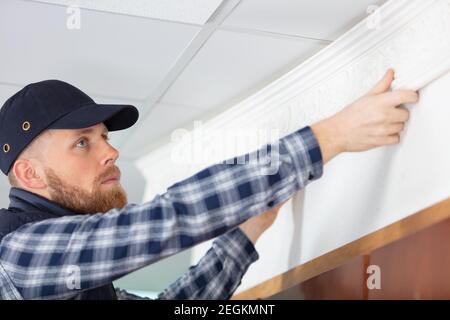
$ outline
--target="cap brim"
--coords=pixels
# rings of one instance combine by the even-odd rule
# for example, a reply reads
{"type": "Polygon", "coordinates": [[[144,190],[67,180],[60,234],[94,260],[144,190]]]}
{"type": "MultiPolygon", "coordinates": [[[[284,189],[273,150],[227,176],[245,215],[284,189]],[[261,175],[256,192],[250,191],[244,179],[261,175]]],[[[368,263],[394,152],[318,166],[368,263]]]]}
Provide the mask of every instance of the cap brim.
{"type": "Polygon", "coordinates": [[[109,131],[113,131],[122,130],[130,127],[135,124],[138,119],[139,115],[137,108],[131,105],[117,105],[97,104],[93,103],[93,104],[86,105],[76,110],[65,115],[54,122],[47,128],[52,129],[77,129],[89,127],[103,122],[109,131]]]}

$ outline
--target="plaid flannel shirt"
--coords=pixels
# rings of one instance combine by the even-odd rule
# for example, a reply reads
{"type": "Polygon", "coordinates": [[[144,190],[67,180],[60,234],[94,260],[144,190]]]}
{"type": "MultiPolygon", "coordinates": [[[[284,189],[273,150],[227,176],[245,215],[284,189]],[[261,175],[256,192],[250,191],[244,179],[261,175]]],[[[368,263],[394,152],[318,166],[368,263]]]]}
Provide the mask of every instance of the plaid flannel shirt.
{"type": "MultiPolygon", "coordinates": [[[[69,299],[81,291],[102,286],[138,269],[197,244],[221,235],[201,261],[160,295],[161,299],[227,299],[237,287],[248,266],[257,259],[257,254],[250,242],[237,226],[251,217],[266,211],[274,206],[287,200],[297,191],[303,188],[310,182],[322,176],[323,165],[320,147],[310,127],[305,127],[278,140],[277,149],[269,145],[244,156],[245,159],[260,159],[242,164],[235,158],[209,167],[169,187],[165,193],[155,196],[151,201],[141,204],[128,204],[124,208],[91,215],[72,215],[26,224],[3,238],[0,244],[0,297],[6,299],[22,298],[27,299],[69,299]],[[73,288],[67,283],[76,268],[79,279],[80,288],[73,288]],[[275,164],[278,169],[276,173],[269,172],[275,164]]],[[[138,298],[118,289],[118,298],[138,298]]]]}

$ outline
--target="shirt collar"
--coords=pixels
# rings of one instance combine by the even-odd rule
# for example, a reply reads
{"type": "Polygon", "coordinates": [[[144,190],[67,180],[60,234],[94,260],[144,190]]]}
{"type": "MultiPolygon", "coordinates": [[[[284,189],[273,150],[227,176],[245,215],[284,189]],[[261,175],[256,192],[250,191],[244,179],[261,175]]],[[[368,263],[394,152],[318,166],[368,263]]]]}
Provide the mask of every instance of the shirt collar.
{"type": "Polygon", "coordinates": [[[10,204],[8,209],[12,210],[25,211],[33,211],[35,210],[47,212],[54,215],[59,216],[73,215],[73,212],[46,198],[31,192],[24,190],[24,189],[12,187],[9,194],[10,204]]]}

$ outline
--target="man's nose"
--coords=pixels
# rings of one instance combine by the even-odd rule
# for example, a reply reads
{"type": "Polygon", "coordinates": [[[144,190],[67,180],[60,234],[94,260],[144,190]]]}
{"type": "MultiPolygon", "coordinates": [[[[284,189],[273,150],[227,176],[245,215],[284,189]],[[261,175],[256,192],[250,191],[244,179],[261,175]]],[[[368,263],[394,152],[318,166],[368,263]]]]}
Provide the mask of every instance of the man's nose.
{"type": "Polygon", "coordinates": [[[106,141],[105,152],[103,159],[103,164],[106,165],[108,165],[110,161],[112,165],[113,164],[114,164],[118,158],[119,157],[119,153],[118,150],[117,150],[107,142],[106,141]]]}

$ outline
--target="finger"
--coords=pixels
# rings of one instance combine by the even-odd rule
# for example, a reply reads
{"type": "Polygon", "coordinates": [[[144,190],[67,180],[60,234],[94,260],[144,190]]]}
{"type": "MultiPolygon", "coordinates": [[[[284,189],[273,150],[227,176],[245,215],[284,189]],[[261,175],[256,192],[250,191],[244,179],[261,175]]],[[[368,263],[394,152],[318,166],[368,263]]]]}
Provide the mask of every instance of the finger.
{"type": "Polygon", "coordinates": [[[417,92],[408,90],[399,90],[385,93],[381,96],[382,102],[383,105],[396,107],[399,106],[403,104],[410,104],[417,103],[419,99],[419,95],[417,92]]]}
{"type": "Polygon", "coordinates": [[[390,110],[389,115],[389,122],[392,123],[398,123],[402,122],[403,123],[409,120],[410,116],[410,111],[407,109],[403,107],[400,107],[390,110]]]}
{"type": "Polygon", "coordinates": [[[385,138],[385,142],[384,145],[395,145],[399,143],[400,143],[400,135],[398,134],[393,134],[395,135],[391,135],[385,138]]]}
{"type": "Polygon", "coordinates": [[[394,79],[395,74],[393,69],[389,69],[381,80],[374,86],[372,90],[370,90],[368,94],[370,95],[374,95],[383,93],[389,90],[394,79]]]}
{"type": "Polygon", "coordinates": [[[409,109],[407,107],[403,106],[399,106],[395,109],[407,111],[409,114],[409,109]]]}
{"type": "Polygon", "coordinates": [[[388,135],[380,136],[374,139],[374,146],[382,146],[398,144],[400,141],[400,134],[391,134],[393,135],[388,135]]]}
{"type": "Polygon", "coordinates": [[[399,134],[404,130],[405,126],[405,124],[403,123],[394,123],[387,126],[386,134],[389,136],[399,134]]]}

